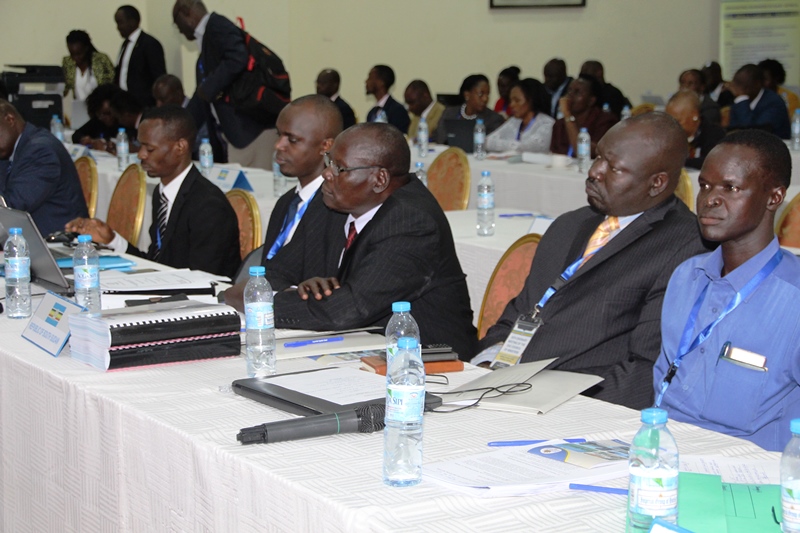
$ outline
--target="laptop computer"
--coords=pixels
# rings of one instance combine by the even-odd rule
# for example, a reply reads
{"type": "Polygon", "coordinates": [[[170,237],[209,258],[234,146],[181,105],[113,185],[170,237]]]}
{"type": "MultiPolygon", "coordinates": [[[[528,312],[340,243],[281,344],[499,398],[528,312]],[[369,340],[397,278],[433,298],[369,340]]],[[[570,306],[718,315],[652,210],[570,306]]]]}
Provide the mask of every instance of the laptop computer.
{"type": "Polygon", "coordinates": [[[446,144],[460,148],[467,153],[473,153],[474,149],[474,133],[475,121],[458,119],[447,119],[444,121],[447,134],[446,144]]]}
{"type": "Polygon", "coordinates": [[[48,290],[61,294],[70,296],[74,294],[74,290],[69,280],[67,280],[57,264],[53,254],[38,229],[35,223],[28,212],[0,206],[0,243],[4,243],[8,237],[8,229],[14,227],[22,228],[22,234],[29,246],[31,262],[31,277],[33,282],[48,290]]]}

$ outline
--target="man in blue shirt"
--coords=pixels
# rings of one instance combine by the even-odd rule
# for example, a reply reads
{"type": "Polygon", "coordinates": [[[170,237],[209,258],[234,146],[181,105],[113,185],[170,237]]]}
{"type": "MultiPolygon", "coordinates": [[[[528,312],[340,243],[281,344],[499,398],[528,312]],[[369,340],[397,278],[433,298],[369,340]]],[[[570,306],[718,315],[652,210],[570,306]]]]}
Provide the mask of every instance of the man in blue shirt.
{"type": "Polygon", "coordinates": [[[654,368],[655,403],[668,410],[670,418],[749,440],[769,450],[782,450],[790,438],[789,421],[800,416],[800,275],[800,259],[780,248],[774,230],[774,218],[790,184],[791,158],[786,145],[774,135],[758,130],[745,130],[728,135],[709,154],[700,173],[697,211],[703,237],[720,245],[714,252],[689,259],[677,268],[668,285],[662,311],[662,350],[654,368]]]}

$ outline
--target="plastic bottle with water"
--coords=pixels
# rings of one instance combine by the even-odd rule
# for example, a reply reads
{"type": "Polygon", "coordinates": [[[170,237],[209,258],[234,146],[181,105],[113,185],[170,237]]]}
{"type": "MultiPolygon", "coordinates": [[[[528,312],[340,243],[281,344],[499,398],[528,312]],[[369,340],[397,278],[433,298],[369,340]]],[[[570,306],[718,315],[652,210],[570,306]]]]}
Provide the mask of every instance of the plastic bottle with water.
{"type": "Polygon", "coordinates": [[[92,235],[78,235],[78,244],[73,255],[73,266],[75,289],[75,298],[77,303],[86,309],[90,315],[95,316],[101,314],[101,297],[99,267],[99,256],[92,243],[92,235]]]}
{"type": "Polygon", "coordinates": [[[276,150],[273,154],[273,161],[272,165],[273,171],[273,195],[276,199],[280,197],[286,190],[287,182],[286,177],[281,173],[280,166],[276,160],[277,152],[276,150]]]}
{"type": "Polygon", "coordinates": [[[384,109],[380,108],[377,112],[374,119],[374,122],[379,123],[388,123],[388,118],[386,113],[384,109]]]}
{"type": "Polygon", "coordinates": [[[478,160],[482,160],[487,156],[485,147],[486,135],[486,128],[482,119],[477,119],[474,127],[473,140],[473,151],[474,157],[478,160]]]}
{"type": "Polygon", "coordinates": [[[54,114],[52,117],[50,124],[50,131],[59,141],[64,142],[64,127],[58,115],[54,114]]]}
{"type": "Polygon", "coordinates": [[[602,111],[607,113],[610,112],[610,106],[608,103],[604,103],[602,107],[602,111]]]}
{"type": "Polygon", "coordinates": [[[489,171],[483,171],[477,187],[478,196],[477,201],[477,236],[493,236],[495,231],[494,201],[495,187],[489,171]]]}
{"type": "Polygon", "coordinates": [[[213,150],[208,138],[202,138],[199,150],[199,160],[202,174],[207,177],[209,176],[214,163],[213,154],[213,150]]]}
{"type": "Polygon", "coordinates": [[[577,148],[576,152],[578,165],[578,171],[582,173],[588,172],[589,168],[591,165],[591,139],[587,129],[585,127],[580,129],[577,139],[577,148]]]}
{"type": "Polygon", "coordinates": [[[621,115],[621,120],[625,120],[626,119],[631,118],[631,111],[630,106],[626,105],[625,105],[622,110],[621,115]]]}
{"type": "Polygon", "coordinates": [[[119,128],[116,140],[116,151],[118,163],[118,170],[123,171],[128,166],[129,156],[129,143],[127,135],[124,128],[119,128]]]}
{"type": "Polygon", "coordinates": [[[419,123],[417,130],[417,144],[418,154],[420,158],[424,158],[428,156],[429,133],[429,128],[425,117],[421,117],[419,123]]]}
{"type": "Polygon", "coordinates": [[[649,530],[654,519],[658,518],[674,524],[678,522],[678,482],[679,460],[678,450],[675,440],[666,425],[668,417],[665,409],[649,408],[641,412],[642,427],[635,436],[631,445],[629,455],[629,483],[628,514],[629,532],[645,532],[649,530]]]}
{"type": "Polygon", "coordinates": [[[790,423],[790,429],[792,437],[783,451],[780,464],[782,513],[783,517],[781,525],[783,533],[800,533],[800,419],[793,419],[790,423]]]}
{"type": "Polygon", "coordinates": [[[795,151],[800,151],[800,109],[796,109],[794,113],[793,120],[791,126],[792,149],[795,151]]]}
{"type": "Polygon", "coordinates": [[[416,162],[415,165],[416,169],[415,172],[418,179],[427,187],[428,185],[427,174],[424,168],[424,163],[420,162],[416,162]]]}
{"type": "Polygon", "coordinates": [[[393,315],[387,325],[385,333],[387,367],[390,364],[398,350],[398,340],[403,337],[408,337],[413,338],[420,344],[420,331],[417,323],[411,314],[411,306],[410,302],[402,301],[392,303],[392,309],[393,315]]]}
{"type": "Polygon", "coordinates": [[[402,336],[398,341],[398,351],[392,361],[387,366],[387,382],[384,440],[383,478],[386,485],[397,487],[417,485],[422,479],[423,435],[423,415],[425,399],[425,371],[416,339],[402,336]]]}
{"type": "Polygon", "coordinates": [[[244,301],[246,324],[246,358],[247,372],[250,377],[263,377],[276,374],[276,362],[273,299],[273,291],[265,276],[265,266],[252,266],[249,270],[250,278],[244,290],[244,301]]]}
{"type": "Polygon", "coordinates": [[[21,228],[13,227],[8,229],[8,238],[4,245],[6,300],[6,316],[14,319],[27,318],[31,316],[32,311],[30,281],[30,252],[27,242],[23,236],[21,228]]]}

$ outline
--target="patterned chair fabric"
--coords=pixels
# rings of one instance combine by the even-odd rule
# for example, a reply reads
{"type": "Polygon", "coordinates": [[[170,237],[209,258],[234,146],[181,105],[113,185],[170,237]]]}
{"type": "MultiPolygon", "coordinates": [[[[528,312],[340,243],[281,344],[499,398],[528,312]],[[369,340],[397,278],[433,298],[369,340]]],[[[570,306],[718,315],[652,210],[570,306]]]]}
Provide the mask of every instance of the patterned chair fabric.
{"type": "Polygon", "coordinates": [[[688,206],[693,213],[695,210],[695,201],[691,179],[686,169],[682,169],[678,185],[674,194],[688,206]]]}
{"type": "Polygon", "coordinates": [[[98,194],[98,174],[95,161],[90,157],[86,156],[82,156],[75,161],[76,170],[77,170],[88,211],[90,217],[95,217],[98,194]]]}
{"type": "Polygon", "coordinates": [[[146,191],[146,174],[138,164],[133,164],[125,169],[118,181],[109,204],[107,224],[130,243],[136,246],[142,226],[147,196],[146,191]]]}
{"type": "Polygon", "coordinates": [[[429,190],[437,200],[444,211],[463,210],[467,208],[469,200],[471,180],[468,160],[465,152],[458,147],[451,147],[440,154],[430,166],[427,175],[429,190]]]}
{"type": "Polygon", "coordinates": [[[236,213],[239,227],[240,254],[242,259],[246,258],[250,252],[262,245],[261,224],[260,211],[255,197],[250,193],[246,191],[238,189],[233,189],[225,194],[236,213]]]}

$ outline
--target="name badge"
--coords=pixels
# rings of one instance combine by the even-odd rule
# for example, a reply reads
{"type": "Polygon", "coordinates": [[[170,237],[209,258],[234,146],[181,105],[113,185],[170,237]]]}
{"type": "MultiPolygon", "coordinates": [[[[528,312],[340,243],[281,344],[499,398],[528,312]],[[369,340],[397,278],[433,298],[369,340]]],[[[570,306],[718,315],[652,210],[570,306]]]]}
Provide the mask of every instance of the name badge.
{"type": "Polygon", "coordinates": [[[543,323],[540,317],[539,309],[537,308],[532,315],[524,315],[518,318],[511,332],[504,343],[500,351],[496,356],[490,367],[491,369],[495,370],[515,365],[518,363],[536,331],[540,328],[543,323]]]}

